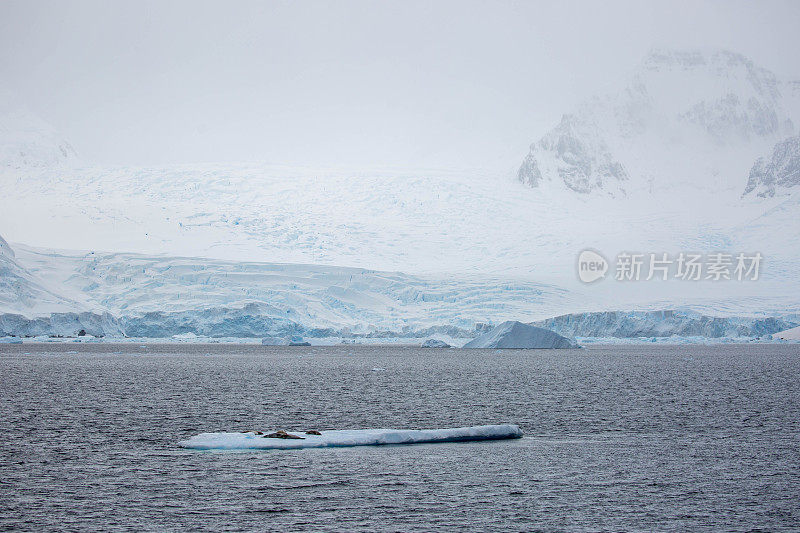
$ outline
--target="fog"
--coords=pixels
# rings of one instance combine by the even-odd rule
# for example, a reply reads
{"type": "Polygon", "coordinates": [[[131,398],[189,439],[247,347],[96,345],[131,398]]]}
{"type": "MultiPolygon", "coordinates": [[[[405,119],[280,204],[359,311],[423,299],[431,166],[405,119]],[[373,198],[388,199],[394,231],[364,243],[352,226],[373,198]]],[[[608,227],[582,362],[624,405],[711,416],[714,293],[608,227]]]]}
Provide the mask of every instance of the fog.
{"type": "Polygon", "coordinates": [[[621,84],[651,46],[726,48],[743,53],[780,76],[800,78],[796,52],[800,47],[800,2],[398,2],[66,2],[4,1],[0,7],[0,86],[14,103],[26,106],[59,129],[85,160],[106,164],[153,165],[179,163],[254,161],[310,166],[478,169],[505,171],[517,166],[527,146],[581,99],[621,84]]]}

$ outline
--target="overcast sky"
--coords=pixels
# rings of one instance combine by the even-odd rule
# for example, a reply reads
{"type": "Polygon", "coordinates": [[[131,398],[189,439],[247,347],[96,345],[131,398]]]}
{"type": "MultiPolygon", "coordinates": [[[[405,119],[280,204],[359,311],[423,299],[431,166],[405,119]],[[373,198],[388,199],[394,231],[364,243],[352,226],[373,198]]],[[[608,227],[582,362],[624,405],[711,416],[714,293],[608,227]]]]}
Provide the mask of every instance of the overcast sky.
{"type": "Polygon", "coordinates": [[[429,167],[507,169],[517,165],[529,145],[581,99],[624,81],[650,46],[716,46],[741,52],[781,76],[800,78],[800,2],[641,2],[467,2],[463,1],[383,2],[215,2],[181,1],[133,2],[0,1],[0,84],[28,107],[58,128],[86,160],[117,165],[245,161],[348,167],[429,167]]]}

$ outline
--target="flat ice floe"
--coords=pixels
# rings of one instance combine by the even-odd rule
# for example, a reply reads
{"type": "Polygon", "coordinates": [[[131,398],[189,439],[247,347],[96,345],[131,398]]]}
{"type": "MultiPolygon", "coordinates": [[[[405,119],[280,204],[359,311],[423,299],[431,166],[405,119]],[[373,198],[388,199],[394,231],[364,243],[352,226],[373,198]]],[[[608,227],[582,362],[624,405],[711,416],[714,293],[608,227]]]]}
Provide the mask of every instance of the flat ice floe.
{"type": "Polygon", "coordinates": [[[254,432],[242,433],[203,433],[178,443],[180,447],[202,450],[269,449],[287,449],[387,445],[494,440],[522,438],[523,433],[517,425],[503,424],[456,428],[415,430],[391,429],[337,430],[322,431],[320,435],[310,435],[303,432],[289,432],[303,438],[297,439],[268,438],[254,432]]]}

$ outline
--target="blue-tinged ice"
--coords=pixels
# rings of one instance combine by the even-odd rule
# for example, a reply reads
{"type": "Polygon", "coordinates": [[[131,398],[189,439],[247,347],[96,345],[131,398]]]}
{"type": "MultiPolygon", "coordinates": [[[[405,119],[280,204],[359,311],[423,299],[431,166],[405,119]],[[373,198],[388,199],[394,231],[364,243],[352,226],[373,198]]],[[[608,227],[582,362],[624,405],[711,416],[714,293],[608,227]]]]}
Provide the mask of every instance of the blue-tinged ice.
{"type": "Polygon", "coordinates": [[[417,430],[403,429],[375,429],[322,431],[320,435],[311,435],[300,432],[290,432],[303,439],[286,439],[265,437],[254,432],[242,433],[203,433],[178,443],[180,447],[202,450],[273,449],[287,449],[389,445],[497,440],[521,438],[523,434],[518,425],[509,424],[454,428],[417,430]]]}

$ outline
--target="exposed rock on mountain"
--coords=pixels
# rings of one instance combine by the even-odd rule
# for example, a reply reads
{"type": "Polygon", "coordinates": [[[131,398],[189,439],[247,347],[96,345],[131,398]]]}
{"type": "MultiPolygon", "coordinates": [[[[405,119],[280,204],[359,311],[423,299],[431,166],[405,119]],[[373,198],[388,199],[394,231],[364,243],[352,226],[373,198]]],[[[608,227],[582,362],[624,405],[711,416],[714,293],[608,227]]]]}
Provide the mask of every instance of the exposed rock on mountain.
{"type": "Polygon", "coordinates": [[[751,169],[748,181],[743,196],[753,193],[760,197],[772,197],[800,185],[800,136],[794,136],[776,144],[769,158],[762,157],[758,159],[751,169]]]}
{"type": "Polygon", "coordinates": [[[779,81],[774,74],[741,55],[723,50],[697,51],[653,50],[643,60],[624,89],[617,94],[591,100],[563,117],[561,123],[532,145],[518,172],[518,180],[532,187],[569,190],[575,193],[618,196],[634,190],[650,192],[673,188],[682,183],[711,190],[740,189],[739,177],[765,149],[781,139],[794,134],[800,108],[800,93],[793,83],[779,81]]]}
{"type": "Polygon", "coordinates": [[[570,115],[565,115],[559,125],[534,145],[519,170],[518,176],[521,181],[533,187],[541,186],[543,173],[550,179],[558,178],[567,188],[580,193],[588,193],[595,190],[610,191],[623,190],[620,182],[627,180],[628,176],[623,166],[613,158],[607,145],[594,127],[583,119],[570,115]],[[538,154],[550,154],[551,157],[537,157],[538,154]]]}

